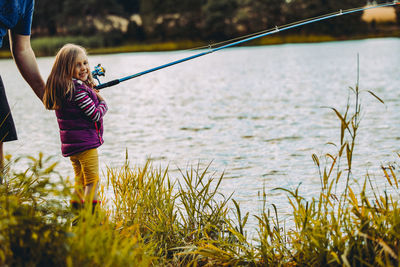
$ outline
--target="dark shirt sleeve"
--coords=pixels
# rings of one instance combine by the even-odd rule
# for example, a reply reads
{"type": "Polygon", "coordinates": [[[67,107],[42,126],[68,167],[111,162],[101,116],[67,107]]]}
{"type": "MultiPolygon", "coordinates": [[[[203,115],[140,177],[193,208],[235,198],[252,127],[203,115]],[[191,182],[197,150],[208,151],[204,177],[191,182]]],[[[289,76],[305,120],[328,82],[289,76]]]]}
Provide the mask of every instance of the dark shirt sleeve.
{"type": "Polygon", "coordinates": [[[15,33],[23,35],[30,35],[31,33],[31,28],[33,15],[34,7],[34,1],[27,1],[27,5],[24,8],[21,18],[19,19],[17,25],[11,30],[15,33]]]}

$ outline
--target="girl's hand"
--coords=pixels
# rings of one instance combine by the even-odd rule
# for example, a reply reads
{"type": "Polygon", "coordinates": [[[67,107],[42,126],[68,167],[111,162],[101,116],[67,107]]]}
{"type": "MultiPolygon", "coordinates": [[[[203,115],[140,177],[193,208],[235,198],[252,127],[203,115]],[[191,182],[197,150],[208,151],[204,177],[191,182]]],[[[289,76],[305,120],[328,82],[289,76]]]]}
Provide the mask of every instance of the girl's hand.
{"type": "Polygon", "coordinates": [[[104,98],[100,95],[99,90],[95,89],[94,90],[94,91],[96,94],[99,101],[104,101],[104,98]]]}

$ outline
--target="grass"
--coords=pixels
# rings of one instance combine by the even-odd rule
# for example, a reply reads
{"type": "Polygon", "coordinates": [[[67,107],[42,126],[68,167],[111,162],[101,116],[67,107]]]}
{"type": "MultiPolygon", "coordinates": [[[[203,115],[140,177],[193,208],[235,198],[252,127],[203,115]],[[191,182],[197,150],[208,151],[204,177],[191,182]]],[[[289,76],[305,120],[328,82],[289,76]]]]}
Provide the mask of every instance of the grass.
{"type": "Polygon", "coordinates": [[[259,214],[242,214],[240,206],[233,195],[224,196],[218,191],[224,174],[216,177],[205,168],[194,167],[181,171],[180,177],[170,177],[168,170],[153,167],[150,162],[141,167],[130,165],[128,157],[120,168],[107,168],[107,183],[101,188],[103,203],[93,215],[89,206],[79,213],[79,222],[77,226],[70,226],[75,214],[68,207],[71,185],[56,173],[57,164],[42,155],[28,158],[29,164],[25,172],[14,172],[11,165],[18,163],[19,159],[10,161],[10,167],[0,188],[0,265],[15,266],[338,266],[399,266],[400,234],[399,183],[395,166],[382,166],[383,192],[373,186],[372,178],[366,174],[360,187],[355,186],[353,158],[360,126],[361,96],[368,94],[384,102],[372,92],[359,90],[358,81],[355,86],[350,88],[346,108],[342,111],[334,107],[329,107],[336,116],[340,126],[338,130],[339,142],[335,144],[336,152],[323,155],[311,155],[320,177],[320,192],[311,199],[306,199],[299,194],[299,189],[274,188],[287,195],[288,203],[292,209],[289,226],[281,219],[275,205],[266,201],[266,188],[260,193],[262,210],[259,214]],[[252,239],[247,235],[248,220],[252,215],[257,221],[256,238],[252,239]],[[105,191],[112,192],[112,196],[104,196],[105,191]]]}
{"type": "Polygon", "coordinates": [[[186,41],[166,42],[148,43],[150,44],[143,43],[129,44],[118,46],[113,47],[91,48],[89,50],[90,54],[105,54],[115,53],[138,52],[143,52],[164,51],[183,50],[190,49],[194,47],[198,47],[204,45],[204,43],[200,42],[191,41],[186,41]]]}

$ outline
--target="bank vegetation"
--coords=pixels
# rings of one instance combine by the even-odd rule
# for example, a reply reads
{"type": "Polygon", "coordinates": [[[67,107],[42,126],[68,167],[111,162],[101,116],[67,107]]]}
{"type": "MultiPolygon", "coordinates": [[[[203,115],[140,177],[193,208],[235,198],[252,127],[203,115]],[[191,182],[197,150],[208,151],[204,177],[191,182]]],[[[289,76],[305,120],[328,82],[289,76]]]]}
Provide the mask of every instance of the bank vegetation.
{"type": "Polygon", "coordinates": [[[300,184],[297,188],[269,188],[267,183],[254,204],[260,206],[260,212],[256,214],[243,213],[239,203],[234,194],[224,195],[220,193],[220,185],[224,177],[196,167],[185,169],[177,177],[170,175],[168,169],[157,168],[148,162],[143,166],[132,166],[128,159],[119,167],[106,169],[101,191],[102,205],[93,212],[89,206],[76,214],[71,211],[68,203],[71,195],[71,183],[57,174],[57,163],[42,154],[32,157],[14,159],[8,156],[8,169],[0,183],[0,266],[398,266],[400,253],[400,224],[398,163],[382,164],[380,173],[372,177],[367,173],[362,177],[353,177],[355,167],[353,163],[357,137],[361,134],[361,97],[372,97],[381,102],[380,98],[370,91],[361,91],[357,85],[350,88],[345,110],[330,106],[338,121],[338,141],[329,143],[337,149],[333,152],[320,155],[312,154],[309,159],[315,162],[316,174],[320,180],[320,190],[312,197],[302,197],[300,184]],[[287,195],[287,202],[292,211],[289,217],[282,218],[274,203],[270,203],[266,193],[271,190],[287,195]],[[28,164],[26,171],[15,171],[13,165],[28,164]],[[248,223],[250,218],[256,221],[254,230],[248,223]],[[71,226],[74,220],[78,221],[77,225],[71,226]]]}

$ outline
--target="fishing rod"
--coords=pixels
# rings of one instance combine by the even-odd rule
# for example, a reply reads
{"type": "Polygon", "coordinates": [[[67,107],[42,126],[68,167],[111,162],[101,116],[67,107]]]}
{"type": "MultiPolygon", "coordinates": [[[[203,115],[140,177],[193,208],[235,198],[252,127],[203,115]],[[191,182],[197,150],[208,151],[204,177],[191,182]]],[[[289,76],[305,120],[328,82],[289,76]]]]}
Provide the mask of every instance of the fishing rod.
{"type": "Polygon", "coordinates": [[[313,23],[344,15],[381,7],[387,7],[391,6],[400,5],[400,0],[395,0],[395,1],[382,4],[378,4],[370,6],[356,8],[344,10],[340,10],[337,12],[301,21],[293,23],[279,27],[277,26],[274,28],[263,32],[259,34],[247,36],[243,39],[226,44],[219,47],[214,48],[210,48],[206,51],[190,56],[165,64],[139,72],[138,73],[104,83],[101,83],[97,76],[104,76],[105,70],[100,64],[96,66],[94,71],[92,73],[93,77],[97,79],[100,83],[95,88],[100,89],[113,86],[125,81],[159,70],[197,58],[203,56],[219,51],[223,49],[231,47],[247,42],[270,35],[283,31],[291,29],[313,23]]]}

